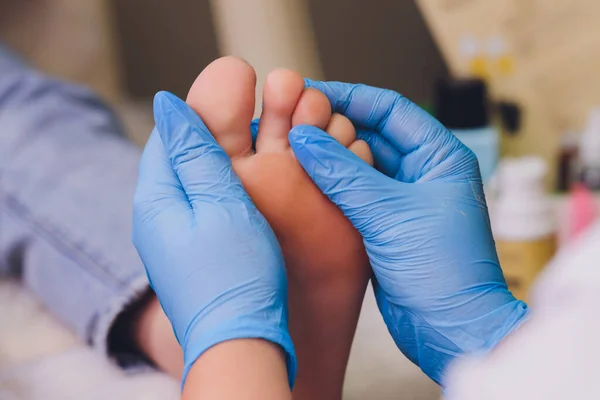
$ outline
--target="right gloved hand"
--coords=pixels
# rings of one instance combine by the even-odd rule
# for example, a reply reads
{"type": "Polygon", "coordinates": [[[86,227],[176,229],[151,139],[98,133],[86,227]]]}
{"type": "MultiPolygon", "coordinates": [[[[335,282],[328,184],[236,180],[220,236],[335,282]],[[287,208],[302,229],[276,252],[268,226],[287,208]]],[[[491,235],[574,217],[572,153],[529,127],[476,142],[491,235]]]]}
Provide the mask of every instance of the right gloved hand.
{"type": "Polygon", "coordinates": [[[526,315],[527,306],[514,298],[507,288],[497,257],[476,156],[433,117],[397,93],[362,85],[306,81],[308,85],[320,90],[328,96],[334,110],[348,117],[358,127],[359,137],[369,142],[379,172],[362,161],[320,129],[309,126],[298,126],[291,130],[289,140],[298,160],[316,184],[347,216],[362,235],[375,275],[374,286],[379,307],[390,332],[399,348],[433,380],[440,383],[448,364],[457,357],[467,353],[484,352],[492,348],[519,324],[526,315]]]}

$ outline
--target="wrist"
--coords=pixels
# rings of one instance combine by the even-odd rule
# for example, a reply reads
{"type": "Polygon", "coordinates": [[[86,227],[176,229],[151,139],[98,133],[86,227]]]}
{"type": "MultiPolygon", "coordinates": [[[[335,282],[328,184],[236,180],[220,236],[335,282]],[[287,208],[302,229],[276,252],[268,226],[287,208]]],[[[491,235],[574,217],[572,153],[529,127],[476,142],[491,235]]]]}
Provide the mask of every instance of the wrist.
{"type": "Polygon", "coordinates": [[[477,312],[473,313],[464,312],[466,319],[460,323],[465,332],[469,333],[471,339],[455,342],[460,343],[461,353],[471,355],[484,354],[494,349],[501,341],[518,327],[527,319],[529,311],[527,304],[524,302],[515,298],[507,289],[500,291],[492,292],[485,296],[481,296],[479,303],[476,308],[477,312]]]}
{"type": "Polygon", "coordinates": [[[512,307],[513,311],[512,313],[507,313],[506,321],[502,321],[500,318],[496,318],[496,323],[497,329],[487,342],[485,347],[480,350],[478,354],[484,354],[494,350],[508,337],[515,331],[519,329],[530,317],[530,311],[525,302],[515,299],[513,303],[507,304],[507,307],[512,307]]]}
{"type": "Polygon", "coordinates": [[[170,322],[164,313],[160,304],[156,296],[151,292],[136,309],[131,320],[129,334],[138,350],[143,354],[161,370],[169,374],[180,380],[183,370],[183,360],[182,351],[174,335],[172,327],[170,322]]]}
{"type": "Polygon", "coordinates": [[[379,306],[385,321],[398,347],[407,357],[421,368],[425,374],[438,384],[443,384],[446,371],[450,364],[458,358],[470,355],[480,355],[492,351],[502,340],[516,329],[527,319],[528,311],[526,304],[516,299],[507,291],[505,296],[498,296],[502,293],[495,294],[494,301],[481,302],[485,296],[481,298],[479,304],[470,303],[469,309],[455,309],[436,312],[424,311],[420,312],[392,305],[383,298],[378,299],[379,306]],[[449,320],[448,312],[456,317],[449,320]]]}
{"type": "MultiPolygon", "coordinates": [[[[448,360],[444,363],[444,367],[442,371],[445,374],[449,365],[454,359],[469,356],[482,356],[492,351],[527,320],[529,315],[529,310],[526,304],[522,301],[515,299],[510,293],[505,303],[496,307],[483,315],[478,316],[474,315],[471,319],[463,322],[459,328],[464,332],[461,334],[451,334],[449,336],[457,347],[457,354],[453,355],[449,354],[448,360]]],[[[441,375],[437,380],[442,380],[441,375]]]]}
{"type": "Polygon", "coordinates": [[[183,379],[184,383],[188,374],[195,362],[213,347],[229,341],[252,339],[260,340],[272,343],[282,349],[285,355],[286,368],[288,376],[289,387],[293,387],[295,379],[297,364],[294,347],[285,320],[269,321],[263,318],[256,320],[252,318],[236,319],[222,323],[218,326],[211,329],[195,324],[187,328],[185,343],[181,343],[184,354],[184,368],[183,379]]]}
{"type": "Polygon", "coordinates": [[[182,398],[257,399],[278,399],[291,398],[285,359],[285,351],[279,346],[271,342],[261,339],[234,339],[217,344],[204,352],[193,364],[184,385],[182,398]]]}
{"type": "Polygon", "coordinates": [[[107,341],[110,354],[135,354],[142,358],[147,357],[136,337],[139,323],[140,316],[152,297],[152,291],[148,290],[147,292],[130,304],[128,304],[116,318],[109,332],[107,341]]]}

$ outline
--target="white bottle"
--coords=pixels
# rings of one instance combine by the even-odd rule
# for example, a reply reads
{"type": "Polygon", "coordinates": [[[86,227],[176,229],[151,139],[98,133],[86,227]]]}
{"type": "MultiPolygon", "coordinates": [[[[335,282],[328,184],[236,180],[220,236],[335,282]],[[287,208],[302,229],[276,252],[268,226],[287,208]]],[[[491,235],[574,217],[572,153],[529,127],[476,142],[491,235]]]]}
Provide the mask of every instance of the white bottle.
{"type": "Polygon", "coordinates": [[[537,275],[550,260],[556,251],[556,227],[553,204],[546,192],[544,183],[547,170],[545,162],[540,157],[525,157],[516,159],[504,159],[499,166],[496,184],[497,197],[491,209],[491,220],[499,258],[509,288],[518,299],[526,300],[528,290],[537,275]]]}

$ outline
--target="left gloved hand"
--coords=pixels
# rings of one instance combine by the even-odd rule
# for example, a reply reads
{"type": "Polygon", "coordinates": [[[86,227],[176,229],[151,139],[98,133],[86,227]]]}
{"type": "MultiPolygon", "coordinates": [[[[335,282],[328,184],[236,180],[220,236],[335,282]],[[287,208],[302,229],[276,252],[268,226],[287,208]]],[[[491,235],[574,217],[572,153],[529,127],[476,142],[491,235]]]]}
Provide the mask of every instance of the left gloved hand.
{"type": "Polygon", "coordinates": [[[315,183],[344,213],[362,235],[375,277],[374,286],[380,311],[398,347],[430,377],[438,383],[442,381],[447,367],[453,360],[465,354],[488,351],[524,320],[527,307],[508,291],[497,257],[477,162],[474,154],[437,120],[396,92],[371,87],[333,82],[312,82],[307,84],[320,90],[329,97],[333,110],[347,116],[359,129],[359,137],[369,143],[379,172],[365,163],[320,129],[309,126],[296,126],[289,134],[290,143],[298,160],[315,183]]]}
{"type": "Polygon", "coordinates": [[[287,354],[288,373],[291,386],[295,377],[296,359],[287,324],[287,286],[283,257],[273,231],[251,201],[233,170],[229,158],[216,142],[198,115],[181,100],[170,94],[160,93],[155,98],[155,117],[157,126],[147,144],[141,161],[133,213],[133,240],[144,264],[152,287],[173,327],[184,354],[185,367],[184,378],[192,365],[201,354],[215,344],[228,340],[242,338],[260,338],[280,345],[287,354]]]}

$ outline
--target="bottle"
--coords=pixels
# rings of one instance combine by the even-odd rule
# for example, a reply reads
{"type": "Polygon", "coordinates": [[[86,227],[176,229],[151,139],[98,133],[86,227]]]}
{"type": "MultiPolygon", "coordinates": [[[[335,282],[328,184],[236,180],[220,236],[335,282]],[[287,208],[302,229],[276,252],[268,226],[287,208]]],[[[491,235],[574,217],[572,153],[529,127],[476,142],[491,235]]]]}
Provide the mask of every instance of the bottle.
{"type": "Polygon", "coordinates": [[[581,137],[579,149],[580,175],[580,181],[589,189],[593,191],[600,190],[600,108],[596,108],[591,111],[589,115],[587,125],[581,137]]]}
{"type": "Polygon", "coordinates": [[[596,200],[592,192],[584,185],[576,182],[573,186],[567,198],[567,215],[565,236],[563,239],[565,244],[573,241],[586,231],[593,225],[597,218],[597,207],[596,200]]]}
{"type": "Polygon", "coordinates": [[[445,79],[438,81],[436,93],[436,116],[445,126],[453,132],[455,136],[474,152],[479,162],[483,182],[487,183],[491,177],[497,165],[499,150],[499,131],[494,127],[490,125],[489,108],[486,85],[481,79],[445,79]]]}
{"type": "Polygon", "coordinates": [[[493,230],[500,262],[509,288],[518,299],[526,300],[529,288],[539,273],[555,254],[557,243],[554,207],[546,192],[544,183],[547,170],[545,162],[540,157],[523,157],[523,158],[503,160],[498,169],[497,182],[497,197],[490,211],[493,230]]]}
{"type": "Polygon", "coordinates": [[[579,153],[579,139],[574,132],[569,131],[562,136],[558,154],[557,189],[559,192],[564,193],[569,191],[577,180],[577,160],[579,153]]]}

